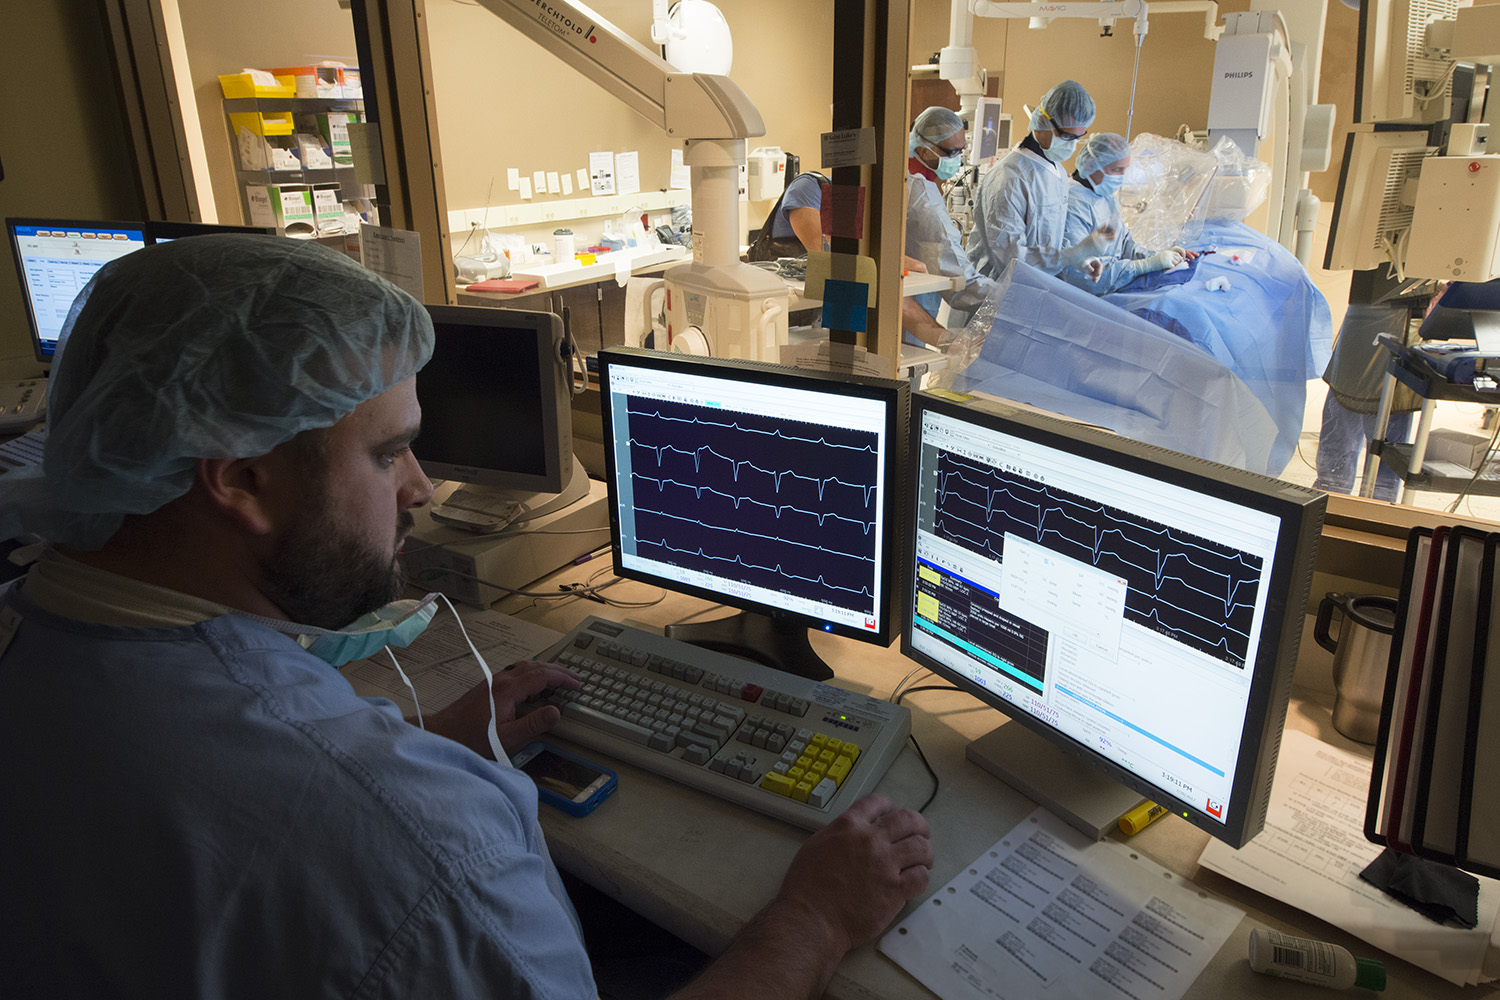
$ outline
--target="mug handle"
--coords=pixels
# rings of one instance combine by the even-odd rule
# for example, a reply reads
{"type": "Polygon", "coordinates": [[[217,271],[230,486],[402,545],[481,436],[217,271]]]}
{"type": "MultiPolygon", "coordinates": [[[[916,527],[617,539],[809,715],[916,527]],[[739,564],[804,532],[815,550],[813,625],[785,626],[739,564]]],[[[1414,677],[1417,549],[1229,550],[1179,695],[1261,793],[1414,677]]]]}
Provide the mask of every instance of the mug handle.
{"type": "Polygon", "coordinates": [[[1335,608],[1343,609],[1346,599],[1345,595],[1330,593],[1320,603],[1314,629],[1314,637],[1318,644],[1330,652],[1337,652],[1338,640],[1330,636],[1329,627],[1332,620],[1332,615],[1335,608]]]}

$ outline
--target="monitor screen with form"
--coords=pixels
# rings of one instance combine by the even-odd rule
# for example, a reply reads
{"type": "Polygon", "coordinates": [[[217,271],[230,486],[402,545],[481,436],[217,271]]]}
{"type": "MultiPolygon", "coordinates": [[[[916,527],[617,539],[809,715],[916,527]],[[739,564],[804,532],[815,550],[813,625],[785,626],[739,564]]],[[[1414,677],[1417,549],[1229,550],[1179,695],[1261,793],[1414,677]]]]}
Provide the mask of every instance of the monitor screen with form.
{"type": "Polygon", "coordinates": [[[79,292],[105,263],[146,246],[144,229],[142,223],[7,218],[7,227],[17,264],[33,338],[34,351],[38,361],[50,361],[71,305],[79,292]]]}
{"type": "Polygon", "coordinates": [[[1216,836],[1238,845],[1261,828],[1300,635],[1324,499],[1317,493],[1055,421],[971,407],[919,394],[914,401],[912,452],[914,520],[910,594],[904,652],[1147,798],[1166,805],[1216,836]]]}
{"type": "Polygon", "coordinates": [[[617,570],[624,575],[716,600],[771,619],[768,631],[761,619],[735,619],[761,631],[733,639],[670,630],[668,635],[715,648],[727,648],[791,672],[829,676],[807,647],[808,627],[885,644],[894,636],[894,573],[909,389],[904,382],[881,379],[847,379],[750,362],[734,362],[640,351],[614,350],[601,353],[601,379],[612,531],[617,570]],[[796,648],[769,649],[780,641],[796,648]]]}

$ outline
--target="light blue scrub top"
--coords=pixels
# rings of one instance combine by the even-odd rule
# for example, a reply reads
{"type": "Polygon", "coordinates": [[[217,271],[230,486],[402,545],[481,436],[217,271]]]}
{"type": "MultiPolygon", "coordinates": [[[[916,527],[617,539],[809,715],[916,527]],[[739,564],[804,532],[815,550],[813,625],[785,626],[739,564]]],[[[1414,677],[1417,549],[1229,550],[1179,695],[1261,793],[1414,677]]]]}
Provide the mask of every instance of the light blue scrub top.
{"type": "Polygon", "coordinates": [[[1096,283],[1087,274],[1073,267],[1064,268],[1059,276],[1072,285],[1097,295],[1102,295],[1123,288],[1138,276],[1137,269],[1132,262],[1150,256],[1150,252],[1138,245],[1121,219],[1116,198],[1101,193],[1075,179],[1070,177],[1069,204],[1064,237],[1065,246],[1076,245],[1101,225],[1110,224],[1116,228],[1116,236],[1099,254],[1102,265],[1102,274],[1096,283]]]}
{"type": "Polygon", "coordinates": [[[522,773],[406,723],[390,701],[357,697],[338,672],[274,630],[228,615],[183,627],[127,628],[83,624],[49,614],[12,593],[0,611],[0,640],[16,626],[0,660],[0,754],[7,776],[0,788],[0,946],[7,994],[52,997],[525,997],[591,1000],[597,995],[579,932],[538,828],[536,787],[522,773]]]}
{"type": "Polygon", "coordinates": [[[1021,146],[1009,150],[981,180],[975,193],[974,226],[966,241],[967,255],[981,274],[998,279],[1009,260],[1016,259],[1053,276],[1062,269],[1062,251],[1068,244],[1064,242],[1070,180],[1064,168],[1021,146]]]}

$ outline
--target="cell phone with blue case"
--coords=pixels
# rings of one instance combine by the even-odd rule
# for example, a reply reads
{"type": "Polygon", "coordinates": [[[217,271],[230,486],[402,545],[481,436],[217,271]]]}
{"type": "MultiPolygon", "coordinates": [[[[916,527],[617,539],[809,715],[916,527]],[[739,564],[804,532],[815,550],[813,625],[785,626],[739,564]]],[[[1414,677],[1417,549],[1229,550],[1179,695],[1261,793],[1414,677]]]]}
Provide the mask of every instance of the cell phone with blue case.
{"type": "Polygon", "coordinates": [[[542,741],[534,741],[512,756],[512,763],[535,781],[541,800],[571,815],[580,816],[588,814],[617,788],[618,780],[614,771],[542,741]]]}

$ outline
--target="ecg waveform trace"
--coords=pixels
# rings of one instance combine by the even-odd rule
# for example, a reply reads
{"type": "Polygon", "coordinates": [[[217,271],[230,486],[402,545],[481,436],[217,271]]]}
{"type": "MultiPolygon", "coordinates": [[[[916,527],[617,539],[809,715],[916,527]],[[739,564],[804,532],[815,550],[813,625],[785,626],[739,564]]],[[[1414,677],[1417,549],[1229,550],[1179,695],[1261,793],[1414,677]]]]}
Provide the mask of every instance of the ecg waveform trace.
{"type": "Polygon", "coordinates": [[[1264,560],[1257,556],[944,451],[938,455],[931,527],[938,536],[977,553],[1003,561],[1004,534],[1011,533],[1128,580],[1125,618],[1238,667],[1245,665],[1264,560]]]}
{"type": "Polygon", "coordinates": [[[626,409],[637,552],[660,562],[842,608],[873,613],[876,590],[880,466],[878,433],[662,400],[630,398],[626,409]]]}

